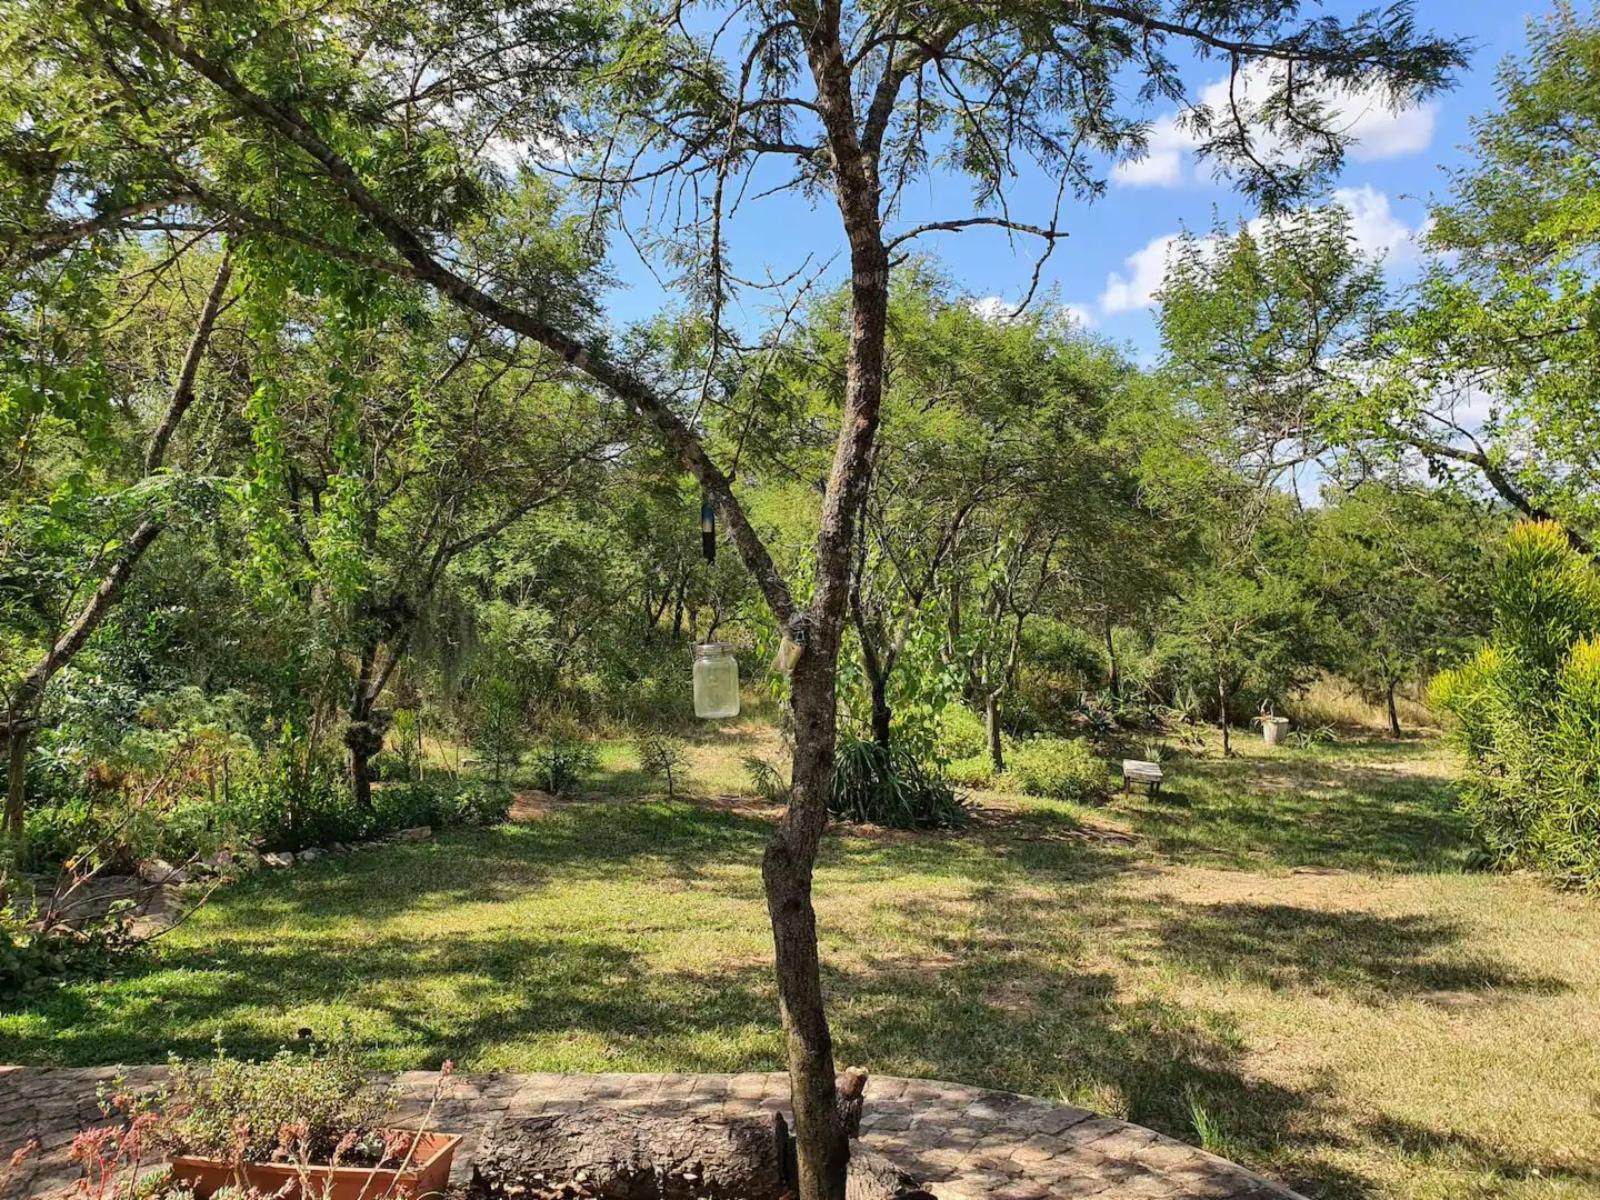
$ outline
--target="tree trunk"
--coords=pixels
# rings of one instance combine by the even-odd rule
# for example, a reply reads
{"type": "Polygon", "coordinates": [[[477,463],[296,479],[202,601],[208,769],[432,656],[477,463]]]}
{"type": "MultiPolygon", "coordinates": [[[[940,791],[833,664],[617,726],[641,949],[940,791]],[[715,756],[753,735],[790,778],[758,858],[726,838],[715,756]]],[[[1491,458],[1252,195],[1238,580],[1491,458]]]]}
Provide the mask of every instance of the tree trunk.
{"type": "Polygon", "coordinates": [[[1387,686],[1387,713],[1392,737],[1398,739],[1402,737],[1402,730],[1399,721],[1396,700],[1396,689],[1398,681],[1391,679],[1387,686]]]}
{"type": "Polygon", "coordinates": [[[1112,621],[1107,619],[1104,630],[1104,639],[1108,662],[1107,691],[1114,702],[1120,700],[1120,676],[1119,665],[1114,644],[1112,621]]]}
{"type": "Polygon", "coordinates": [[[369,643],[363,651],[347,714],[347,723],[343,737],[348,753],[353,798],[362,812],[372,811],[372,793],[371,760],[382,748],[385,729],[374,713],[373,677],[378,648],[375,643],[369,643]]]}
{"type": "Polygon", "coordinates": [[[892,711],[886,699],[886,684],[882,679],[871,681],[872,711],[871,716],[874,741],[885,750],[889,750],[891,746],[892,711]]]}
{"type": "Polygon", "coordinates": [[[792,688],[795,742],[791,801],[769,841],[763,858],[762,871],[774,939],[776,974],[790,1076],[801,1200],[836,1200],[844,1195],[849,1153],[847,1132],[839,1114],[832,1043],[822,995],[812,884],[817,848],[827,820],[827,803],[832,786],[836,732],[836,672],[837,638],[832,646],[809,646],[795,667],[792,688]]]}
{"type": "Polygon", "coordinates": [[[998,696],[991,692],[985,695],[985,721],[989,752],[994,772],[999,774],[1005,770],[1002,733],[1000,724],[998,696]]]}
{"type": "Polygon", "coordinates": [[[15,720],[8,726],[7,741],[7,796],[5,816],[5,830],[7,838],[18,854],[22,855],[25,826],[26,765],[31,738],[29,725],[24,721],[15,720]]]}
{"type": "Polygon", "coordinates": [[[1231,756],[1231,741],[1230,724],[1228,710],[1229,696],[1225,681],[1220,676],[1218,680],[1219,724],[1222,732],[1223,750],[1224,757],[1231,756]]]}

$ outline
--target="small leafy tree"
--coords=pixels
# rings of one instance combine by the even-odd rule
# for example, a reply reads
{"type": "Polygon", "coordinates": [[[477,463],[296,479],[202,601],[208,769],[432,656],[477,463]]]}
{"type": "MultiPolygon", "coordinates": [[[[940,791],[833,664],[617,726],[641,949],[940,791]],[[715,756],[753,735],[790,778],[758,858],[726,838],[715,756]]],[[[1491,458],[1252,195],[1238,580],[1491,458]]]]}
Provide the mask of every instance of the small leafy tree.
{"type": "Polygon", "coordinates": [[[515,770],[527,745],[525,711],[519,691],[509,680],[496,676],[487,681],[480,691],[473,736],[473,746],[481,759],[492,767],[495,784],[501,783],[508,769],[515,770]]]}
{"type": "Polygon", "coordinates": [[[652,733],[640,738],[637,747],[641,768],[646,774],[664,781],[669,799],[676,799],[676,788],[681,780],[687,764],[684,745],[681,740],[663,733],[652,733]]]}
{"type": "Polygon", "coordinates": [[[1231,712],[1244,697],[1267,700],[1279,698],[1303,678],[1311,660],[1312,607],[1301,588],[1289,577],[1259,568],[1209,566],[1201,570],[1171,604],[1162,650],[1180,679],[1201,694],[1213,696],[1225,754],[1231,754],[1231,712]]]}
{"type": "Polygon", "coordinates": [[[1484,517],[1449,495],[1371,482],[1316,513],[1304,561],[1308,589],[1318,596],[1325,615],[1320,636],[1329,666],[1356,683],[1369,698],[1385,705],[1392,737],[1402,736],[1395,693],[1406,680],[1427,681],[1437,670],[1465,656],[1473,639],[1487,632],[1489,610],[1484,547],[1478,534],[1484,517]]]}

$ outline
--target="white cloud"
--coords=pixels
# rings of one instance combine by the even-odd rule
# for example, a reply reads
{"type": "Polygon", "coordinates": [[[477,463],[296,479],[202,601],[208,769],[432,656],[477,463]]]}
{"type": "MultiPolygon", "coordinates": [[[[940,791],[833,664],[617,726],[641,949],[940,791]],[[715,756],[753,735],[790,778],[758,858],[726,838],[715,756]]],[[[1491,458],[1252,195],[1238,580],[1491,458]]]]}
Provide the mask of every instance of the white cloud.
{"type": "Polygon", "coordinates": [[[1331,202],[1344,208],[1349,215],[1353,240],[1361,251],[1370,256],[1382,256],[1390,266],[1414,257],[1423,227],[1412,228],[1394,213],[1388,196],[1367,184],[1357,188],[1341,188],[1334,191],[1331,202]]]}
{"type": "MultiPolygon", "coordinates": [[[[970,302],[971,310],[984,320],[995,322],[1005,322],[1010,320],[1016,312],[1016,304],[999,296],[987,296],[970,302]]],[[[1096,322],[1094,311],[1090,306],[1076,303],[1065,303],[1051,306],[1046,318],[1063,319],[1068,325],[1075,325],[1082,329],[1092,329],[1096,322]]]]}
{"type": "MultiPolygon", "coordinates": [[[[1383,258],[1388,266],[1413,260],[1427,223],[1413,228],[1395,213],[1387,194],[1367,185],[1355,188],[1335,189],[1330,200],[1349,213],[1351,238],[1364,255],[1383,258]]],[[[1100,311],[1109,315],[1151,307],[1164,281],[1172,250],[1181,237],[1177,232],[1156,236],[1124,260],[1123,270],[1111,272],[1099,300],[1100,311]]],[[[1246,223],[1251,232],[1260,233],[1268,219],[1259,216],[1246,223]]],[[[1214,240],[1208,236],[1199,240],[1203,249],[1214,240]]]]}
{"type": "Polygon", "coordinates": [[[1143,157],[1117,163],[1112,170],[1112,181],[1130,186],[1174,187],[1185,183],[1187,175],[1187,166],[1196,143],[1192,135],[1178,127],[1175,116],[1166,115],[1153,122],[1149,132],[1146,152],[1143,157]]]}
{"type": "MultiPolygon", "coordinates": [[[[1321,99],[1329,107],[1332,127],[1354,139],[1348,153],[1357,161],[1379,161],[1421,152],[1431,143],[1439,107],[1432,101],[1393,110],[1375,88],[1358,89],[1341,86],[1324,90],[1321,99]]],[[[1150,126],[1147,152],[1142,158],[1114,165],[1112,181],[1128,186],[1175,187],[1196,179],[1194,153],[1200,140],[1179,125],[1177,112],[1158,116],[1150,126]]],[[[1197,104],[1210,109],[1219,120],[1231,118],[1230,107],[1236,99],[1248,122],[1253,101],[1271,86],[1273,66],[1255,63],[1241,71],[1231,89],[1228,77],[1213,81],[1201,90],[1197,104]]],[[[1263,160],[1286,160],[1291,153],[1281,140],[1263,129],[1256,131],[1253,153],[1263,160]]]]}
{"type": "Polygon", "coordinates": [[[1109,315],[1150,307],[1165,278],[1170,252],[1181,236],[1174,233],[1157,237],[1125,259],[1125,272],[1111,272],[1099,301],[1101,310],[1109,315]]]}
{"type": "Polygon", "coordinates": [[[1084,329],[1093,329],[1096,324],[1096,318],[1092,308],[1087,305],[1075,303],[1067,303],[1059,306],[1059,312],[1072,323],[1084,329]]]}
{"type": "MultiPolygon", "coordinates": [[[[1368,96],[1364,107],[1355,117],[1346,131],[1357,140],[1350,150],[1351,156],[1360,161],[1380,161],[1422,152],[1431,144],[1438,110],[1437,103],[1431,102],[1393,112],[1375,98],[1368,96]]],[[[1356,103],[1353,99],[1344,111],[1348,113],[1356,103]]]]}
{"type": "Polygon", "coordinates": [[[990,296],[972,301],[970,307],[979,317],[987,321],[998,322],[1008,320],[1016,308],[1015,304],[1009,302],[998,296],[990,296]]]}

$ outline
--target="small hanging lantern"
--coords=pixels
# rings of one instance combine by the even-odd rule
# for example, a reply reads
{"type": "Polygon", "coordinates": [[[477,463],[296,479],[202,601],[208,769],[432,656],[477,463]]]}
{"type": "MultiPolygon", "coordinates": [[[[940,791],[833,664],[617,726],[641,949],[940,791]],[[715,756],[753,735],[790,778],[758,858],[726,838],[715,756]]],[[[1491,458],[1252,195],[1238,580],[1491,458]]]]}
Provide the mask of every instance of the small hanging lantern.
{"type": "Polygon", "coordinates": [[[703,496],[701,509],[700,524],[703,557],[708,564],[715,563],[716,543],[715,508],[709,496],[703,496]]]}
{"type": "Polygon", "coordinates": [[[723,719],[738,716],[740,709],[738,666],[730,646],[722,642],[697,643],[694,649],[693,678],[693,692],[695,715],[703,719],[723,719]]]}

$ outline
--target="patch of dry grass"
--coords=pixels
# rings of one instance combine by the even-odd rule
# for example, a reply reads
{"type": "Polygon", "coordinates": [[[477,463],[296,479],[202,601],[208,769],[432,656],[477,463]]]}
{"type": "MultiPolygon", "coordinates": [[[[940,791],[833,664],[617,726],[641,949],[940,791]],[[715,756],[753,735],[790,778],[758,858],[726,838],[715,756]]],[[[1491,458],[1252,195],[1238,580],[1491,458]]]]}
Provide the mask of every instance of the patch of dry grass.
{"type": "MultiPolygon", "coordinates": [[[[1369,702],[1354,685],[1345,680],[1325,675],[1317,680],[1288,706],[1290,715],[1300,723],[1313,726],[1328,725],[1345,730],[1387,733],[1389,728],[1388,713],[1382,704],[1369,702]]],[[[1438,732],[1439,717],[1415,695],[1403,689],[1397,695],[1397,712],[1403,732],[1408,734],[1438,732]]]]}

